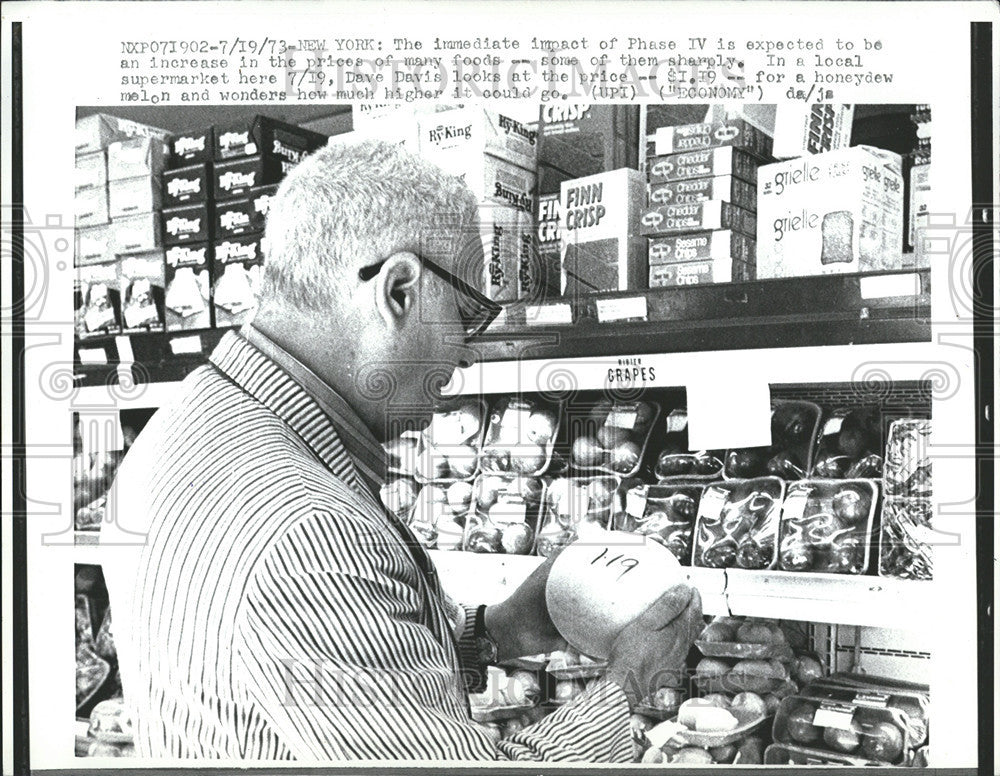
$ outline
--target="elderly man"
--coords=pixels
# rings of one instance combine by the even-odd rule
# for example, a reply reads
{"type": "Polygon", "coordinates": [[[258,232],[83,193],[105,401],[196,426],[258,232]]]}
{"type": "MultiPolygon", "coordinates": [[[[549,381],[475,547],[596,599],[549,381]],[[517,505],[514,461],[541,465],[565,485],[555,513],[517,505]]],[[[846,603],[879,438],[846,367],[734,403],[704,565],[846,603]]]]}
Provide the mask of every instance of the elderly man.
{"type": "Polygon", "coordinates": [[[135,718],[137,750],[144,756],[322,760],[564,760],[616,762],[630,761],[629,708],[664,672],[681,668],[702,609],[696,592],[682,585],[672,590],[617,638],[606,678],[558,711],[499,744],[470,717],[467,691],[481,687],[485,664],[562,645],[545,608],[546,562],[507,601],[490,607],[459,607],[444,597],[431,561],[410,532],[380,505],[387,416],[398,407],[427,412],[434,402],[428,376],[446,375],[470,359],[466,342],[495,316],[496,308],[461,280],[482,272],[482,248],[477,238],[477,203],[463,183],[392,145],[367,143],[326,147],[298,165],[280,186],[266,226],[269,247],[258,311],[251,327],[226,335],[205,366],[192,373],[139,437],[120,469],[102,542],[124,690],[135,718]]]}

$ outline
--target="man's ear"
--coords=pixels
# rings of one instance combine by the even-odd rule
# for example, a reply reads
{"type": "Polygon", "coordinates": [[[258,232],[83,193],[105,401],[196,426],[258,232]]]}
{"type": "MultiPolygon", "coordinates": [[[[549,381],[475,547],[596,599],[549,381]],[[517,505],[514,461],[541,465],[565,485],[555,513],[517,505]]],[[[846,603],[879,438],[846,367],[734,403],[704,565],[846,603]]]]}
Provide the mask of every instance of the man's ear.
{"type": "Polygon", "coordinates": [[[376,306],[385,323],[394,328],[400,327],[417,303],[417,296],[421,267],[420,263],[415,254],[407,251],[400,251],[389,257],[384,263],[374,281],[376,306]]]}

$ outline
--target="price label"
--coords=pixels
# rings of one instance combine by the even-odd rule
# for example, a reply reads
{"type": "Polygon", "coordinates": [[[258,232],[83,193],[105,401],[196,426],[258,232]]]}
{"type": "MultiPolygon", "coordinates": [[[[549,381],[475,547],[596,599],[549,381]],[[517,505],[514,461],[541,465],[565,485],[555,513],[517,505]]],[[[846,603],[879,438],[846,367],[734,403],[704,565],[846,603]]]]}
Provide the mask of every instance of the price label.
{"type": "Polygon", "coordinates": [[[604,323],[627,320],[646,320],[648,315],[647,308],[647,301],[645,295],[640,297],[611,299],[598,299],[596,303],[598,322],[604,323]]]}
{"type": "Polygon", "coordinates": [[[626,494],[625,505],[625,510],[628,514],[637,518],[641,518],[644,516],[648,497],[648,490],[646,486],[640,486],[629,490],[626,494]]]}
{"type": "Polygon", "coordinates": [[[809,490],[804,488],[794,487],[788,492],[782,506],[782,514],[784,519],[788,519],[793,521],[800,520],[804,515],[805,509],[810,496],[809,490]]]}
{"type": "Polygon", "coordinates": [[[522,498],[515,496],[504,495],[489,509],[489,516],[492,521],[497,524],[503,524],[522,523],[526,522],[527,506],[522,498]]]}
{"type": "Polygon", "coordinates": [[[526,306],[526,325],[569,325],[573,323],[572,307],[568,304],[550,304],[548,305],[532,305],[526,306]]]}
{"type": "Polygon", "coordinates": [[[828,419],[823,429],[822,435],[826,436],[839,433],[843,423],[844,417],[834,417],[829,419],[828,419]]]}
{"type": "Polygon", "coordinates": [[[199,335],[190,335],[192,336],[179,337],[175,338],[170,341],[171,352],[175,355],[190,354],[200,354],[202,351],[202,343],[199,335]]]}
{"type": "Polygon", "coordinates": [[[846,730],[852,729],[853,725],[853,709],[848,708],[824,705],[817,709],[814,716],[813,723],[816,727],[832,728],[846,730]]]}
{"type": "Polygon", "coordinates": [[[638,559],[629,555],[626,547],[604,547],[594,557],[590,564],[593,568],[610,570],[613,581],[619,581],[627,574],[636,568],[641,563],[638,559]]]}
{"type": "Polygon", "coordinates": [[[605,421],[605,426],[615,428],[630,430],[634,429],[637,418],[637,408],[635,404],[629,404],[627,405],[615,405],[608,415],[605,421]]]}
{"type": "Polygon", "coordinates": [[[902,296],[919,296],[921,286],[919,274],[905,274],[877,275],[861,277],[859,281],[860,296],[865,300],[886,298],[902,296]]]}
{"type": "Polygon", "coordinates": [[[678,433],[684,431],[687,426],[687,414],[686,410],[674,410],[666,417],[666,433],[678,433]]]}
{"type": "Polygon", "coordinates": [[[856,705],[876,708],[887,708],[891,695],[877,692],[859,692],[854,697],[854,702],[856,705]]]}
{"type": "Polygon", "coordinates": [[[78,350],[78,354],[81,364],[102,365],[108,364],[107,352],[102,348],[90,348],[88,349],[82,348],[78,350]]]}
{"type": "Polygon", "coordinates": [[[510,402],[501,417],[500,424],[497,434],[497,441],[503,444],[516,444],[521,437],[521,431],[527,427],[527,421],[531,414],[531,408],[518,402],[510,402]]]}

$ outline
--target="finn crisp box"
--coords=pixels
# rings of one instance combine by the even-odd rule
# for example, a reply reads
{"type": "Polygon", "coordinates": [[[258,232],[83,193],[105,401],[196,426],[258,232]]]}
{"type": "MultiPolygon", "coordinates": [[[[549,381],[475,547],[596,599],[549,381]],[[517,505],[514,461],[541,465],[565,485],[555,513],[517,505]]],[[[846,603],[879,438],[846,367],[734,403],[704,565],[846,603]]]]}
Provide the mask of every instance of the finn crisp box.
{"type": "Polygon", "coordinates": [[[757,236],[758,278],[770,278],[889,270],[901,267],[903,188],[900,156],[864,145],[851,148],[804,157],[761,167],[758,180],[758,215],[760,226],[757,236]]]}
{"type": "Polygon", "coordinates": [[[562,245],[560,227],[559,194],[544,194],[537,198],[535,218],[536,232],[534,243],[534,253],[526,267],[522,261],[519,294],[519,298],[539,304],[559,296],[561,284],[561,261],[562,245]]]}
{"type": "Polygon", "coordinates": [[[240,326],[247,321],[256,304],[256,299],[264,258],[260,234],[218,238],[214,244],[213,299],[216,327],[240,326]]]}
{"type": "Polygon", "coordinates": [[[573,296],[598,292],[640,289],[646,287],[646,244],[637,234],[638,218],[646,197],[644,177],[640,171],[625,168],[561,183],[560,198],[560,228],[562,235],[562,290],[564,295],[573,296]]]}
{"type": "Polygon", "coordinates": [[[621,105],[597,105],[577,103],[549,102],[540,107],[538,124],[539,140],[538,159],[541,193],[557,193],[562,180],[584,177],[620,168],[638,166],[638,142],[639,106],[621,105]]]}
{"type": "Polygon", "coordinates": [[[211,326],[211,245],[207,243],[169,246],[165,250],[165,323],[167,331],[178,331],[207,328],[211,326]]]}

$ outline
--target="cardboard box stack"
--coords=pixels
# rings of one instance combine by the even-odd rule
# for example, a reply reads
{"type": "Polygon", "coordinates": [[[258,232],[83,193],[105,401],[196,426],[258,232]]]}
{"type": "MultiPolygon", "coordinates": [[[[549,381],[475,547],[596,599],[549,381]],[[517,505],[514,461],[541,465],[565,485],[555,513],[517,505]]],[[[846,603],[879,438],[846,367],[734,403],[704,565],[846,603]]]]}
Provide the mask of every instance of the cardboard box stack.
{"type": "Polygon", "coordinates": [[[77,337],[82,340],[135,331],[157,331],[163,328],[163,257],[160,248],[158,175],[164,164],[168,134],[165,130],[103,114],[95,114],[77,119],[75,130],[75,250],[77,306],[76,323],[77,337]]]}
{"type": "Polygon", "coordinates": [[[770,137],[745,120],[724,119],[677,126],[661,126],[655,130],[647,160],[648,185],[646,206],[641,216],[641,233],[648,238],[648,278],[650,287],[677,286],[750,280],[756,278],[756,184],[758,167],[771,157],[772,142],[770,137]]]}
{"type": "Polygon", "coordinates": [[[927,246],[924,234],[930,220],[928,216],[930,184],[929,177],[931,154],[931,114],[929,105],[916,105],[911,119],[916,126],[917,136],[917,147],[908,159],[908,198],[905,204],[908,214],[906,230],[906,250],[913,253],[904,252],[904,267],[910,263],[917,268],[929,268],[929,258],[926,251],[927,246]]]}
{"type": "MultiPolygon", "coordinates": [[[[621,169],[638,167],[638,126],[639,110],[638,106],[550,103],[541,106],[538,115],[538,194],[534,215],[537,232],[537,257],[522,279],[521,297],[539,301],[558,296],[568,283],[569,292],[584,291],[592,284],[582,284],[564,275],[564,225],[561,218],[562,209],[561,196],[563,183],[621,169]]],[[[629,275],[630,252],[634,252],[636,245],[629,246],[627,233],[622,244],[623,278],[629,275]]],[[[587,233],[574,232],[570,262],[576,264],[581,244],[587,233]]],[[[631,194],[619,201],[626,207],[631,206],[631,194]]],[[[631,213],[631,221],[634,239],[637,213],[631,213]]],[[[622,223],[626,220],[613,213],[610,219],[622,223]]],[[[635,288],[644,287],[646,278],[642,279],[635,288]]],[[[624,181],[628,174],[621,174],[618,181],[624,181]]],[[[617,281],[611,290],[618,290],[617,281]]]]}
{"type": "MultiPolygon", "coordinates": [[[[537,130],[529,118],[480,107],[462,107],[438,112],[416,114],[418,153],[451,174],[461,177],[470,186],[480,203],[480,232],[467,238],[481,240],[485,257],[484,273],[478,284],[489,298],[499,302],[516,301],[522,294],[520,280],[533,261],[534,226],[532,218],[536,208],[537,182],[535,170],[537,157],[537,130]]],[[[456,273],[474,285],[477,279],[472,267],[457,266],[456,273]]],[[[459,246],[452,246],[453,253],[459,257],[473,255],[459,246]]]]}
{"type": "Polygon", "coordinates": [[[256,288],[264,257],[262,235],[270,201],[282,176],[303,158],[327,142],[326,136],[262,116],[256,116],[229,125],[201,128],[178,135],[172,148],[171,167],[162,178],[164,209],[163,223],[167,282],[167,330],[191,330],[210,326],[233,327],[244,324],[255,306],[256,288]]]}
{"type": "Polygon", "coordinates": [[[904,193],[901,160],[899,154],[868,146],[854,147],[807,156],[762,167],[758,172],[758,213],[762,227],[758,235],[758,278],[772,278],[863,272],[900,268],[904,193]]]}

